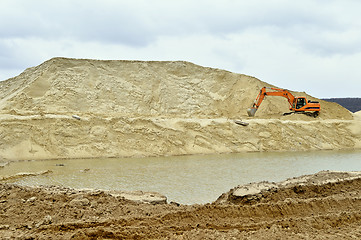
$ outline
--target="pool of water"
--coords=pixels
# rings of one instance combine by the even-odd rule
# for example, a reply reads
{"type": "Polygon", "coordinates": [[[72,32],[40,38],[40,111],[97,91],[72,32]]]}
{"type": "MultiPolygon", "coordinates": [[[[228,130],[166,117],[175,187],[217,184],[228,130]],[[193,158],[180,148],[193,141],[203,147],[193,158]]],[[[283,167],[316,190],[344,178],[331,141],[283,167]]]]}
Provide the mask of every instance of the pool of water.
{"type": "Polygon", "coordinates": [[[281,181],[291,177],[315,173],[322,170],[353,171],[361,171],[361,150],[346,151],[320,151],[298,152],[263,152],[228,154],[142,158],[110,158],[30,161],[14,162],[0,169],[0,177],[21,172],[37,172],[51,169],[53,173],[39,176],[27,177],[13,181],[18,184],[30,186],[47,185],[59,185],[74,188],[87,188],[132,191],[137,190],[158,192],[167,196],[168,202],[173,201],[184,204],[189,204],[213,202],[223,193],[240,184],[262,181],[281,181]]]}

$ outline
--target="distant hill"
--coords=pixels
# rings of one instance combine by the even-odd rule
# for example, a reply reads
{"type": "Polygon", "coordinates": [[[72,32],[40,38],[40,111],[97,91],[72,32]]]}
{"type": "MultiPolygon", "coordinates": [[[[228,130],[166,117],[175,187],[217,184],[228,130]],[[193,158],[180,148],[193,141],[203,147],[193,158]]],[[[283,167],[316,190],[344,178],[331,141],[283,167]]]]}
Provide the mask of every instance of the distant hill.
{"type": "Polygon", "coordinates": [[[339,104],[347,109],[352,112],[356,112],[361,110],[361,98],[329,98],[327,99],[323,99],[323,100],[331,102],[335,102],[339,104]]]}

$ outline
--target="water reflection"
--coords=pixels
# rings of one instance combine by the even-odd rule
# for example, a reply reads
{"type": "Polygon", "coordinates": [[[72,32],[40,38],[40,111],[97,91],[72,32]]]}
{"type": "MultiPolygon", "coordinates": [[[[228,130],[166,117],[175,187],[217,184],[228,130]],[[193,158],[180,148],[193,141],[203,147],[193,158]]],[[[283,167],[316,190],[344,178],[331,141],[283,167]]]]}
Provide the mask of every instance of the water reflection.
{"type": "Polygon", "coordinates": [[[185,204],[204,203],[214,201],[223,193],[240,184],[258,181],[280,181],[290,177],[313,173],[323,170],[354,171],[361,171],[361,150],[353,151],[327,151],[293,152],[250,153],[165,157],[143,158],[58,160],[16,162],[0,169],[0,176],[14,174],[20,172],[34,172],[46,170],[52,170],[53,174],[24,178],[14,182],[23,185],[60,185],[75,188],[96,188],[101,189],[157,191],[167,196],[169,201],[174,201],[185,204]]]}

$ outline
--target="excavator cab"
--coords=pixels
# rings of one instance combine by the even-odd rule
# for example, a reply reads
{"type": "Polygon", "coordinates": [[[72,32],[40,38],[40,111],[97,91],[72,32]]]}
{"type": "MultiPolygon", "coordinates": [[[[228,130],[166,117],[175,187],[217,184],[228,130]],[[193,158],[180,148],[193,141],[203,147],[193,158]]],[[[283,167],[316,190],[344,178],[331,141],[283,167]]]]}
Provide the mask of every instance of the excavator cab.
{"type": "Polygon", "coordinates": [[[316,117],[319,113],[320,109],[320,105],[319,102],[313,101],[307,101],[305,97],[296,97],[293,102],[292,107],[291,105],[290,110],[295,112],[302,113],[312,116],[316,117]]]}
{"type": "Polygon", "coordinates": [[[299,109],[306,105],[306,99],[303,97],[302,97],[295,98],[296,102],[295,100],[296,105],[295,109],[299,109]]]}

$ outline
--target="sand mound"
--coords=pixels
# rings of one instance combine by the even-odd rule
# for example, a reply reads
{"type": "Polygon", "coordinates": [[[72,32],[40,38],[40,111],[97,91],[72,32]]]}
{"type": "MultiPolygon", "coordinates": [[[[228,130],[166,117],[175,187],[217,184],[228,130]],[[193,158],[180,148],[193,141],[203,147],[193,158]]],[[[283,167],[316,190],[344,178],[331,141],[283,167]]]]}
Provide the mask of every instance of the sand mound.
{"type": "MultiPolygon", "coordinates": [[[[250,106],[262,87],[271,85],[252,77],[241,74],[237,74],[222,70],[203,67],[187,62],[180,61],[172,62],[116,61],[81,60],[77,59],[54,58],[36,67],[28,69],[19,76],[0,83],[0,109],[2,113],[15,114],[43,114],[47,113],[60,114],[75,113],[81,115],[91,115],[98,114],[105,115],[154,117],[155,116],[212,118],[216,117],[239,118],[246,115],[246,109],[250,106]]],[[[288,103],[285,98],[275,97],[269,97],[264,102],[257,113],[257,117],[279,117],[284,112],[288,112],[288,103]]],[[[322,101],[322,119],[352,119],[348,111],[336,104],[322,101]]],[[[295,93],[295,95],[306,96],[306,93],[295,93]]],[[[307,95],[312,100],[316,99],[307,95]]]]}
{"type": "Polygon", "coordinates": [[[354,118],[358,120],[361,120],[361,111],[360,111],[353,113],[354,118]]]}
{"type": "Polygon", "coordinates": [[[234,117],[245,114],[246,107],[251,104],[255,94],[248,94],[242,86],[247,86],[251,89],[257,89],[264,85],[259,80],[246,76],[215,69],[205,68],[186,62],[151,62],[129,61],[104,61],[55,58],[48,61],[37,67],[26,70],[23,74],[2,84],[2,98],[7,98],[0,103],[3,113],[31,114],[38,113],[50,113],[61,114],[76,113],[80,115],[90,115],[99,114],[103,115],[138,116],[216,117],[234,117]],[[251,99],[246,98],[250,95],[251,99]]]}
{"type": "MultiPolygon", "coordinates": [[[[38,66],[26,70],[18,76],[0,83],[0,147],[0,160],[89,157],[108,157],[214,153],[249,151],[332,149],[354,148],[361,146],[359,126],[348,121],[354,118],[349,111],[335,103],[321,101],[322,113],[316,119],[302,115],[281,116],[285,112],[289,112],[286,98],[276,97],[268,97],[262,104],[254,119],[248,118],[245,110],[252,104],[262,86],[272,86],[253,77],[217,69],[203,67],[187,62],[104,61],[54,58],[38,66]],[[233,119],[245,119],[251,124],[246,127],[235,125],[233,119]]],[[[297,96],[305,96],[305,93],[293,93],[297,96]]],[[[307,95],[312,101],[316,99],[307,95]]]]}

